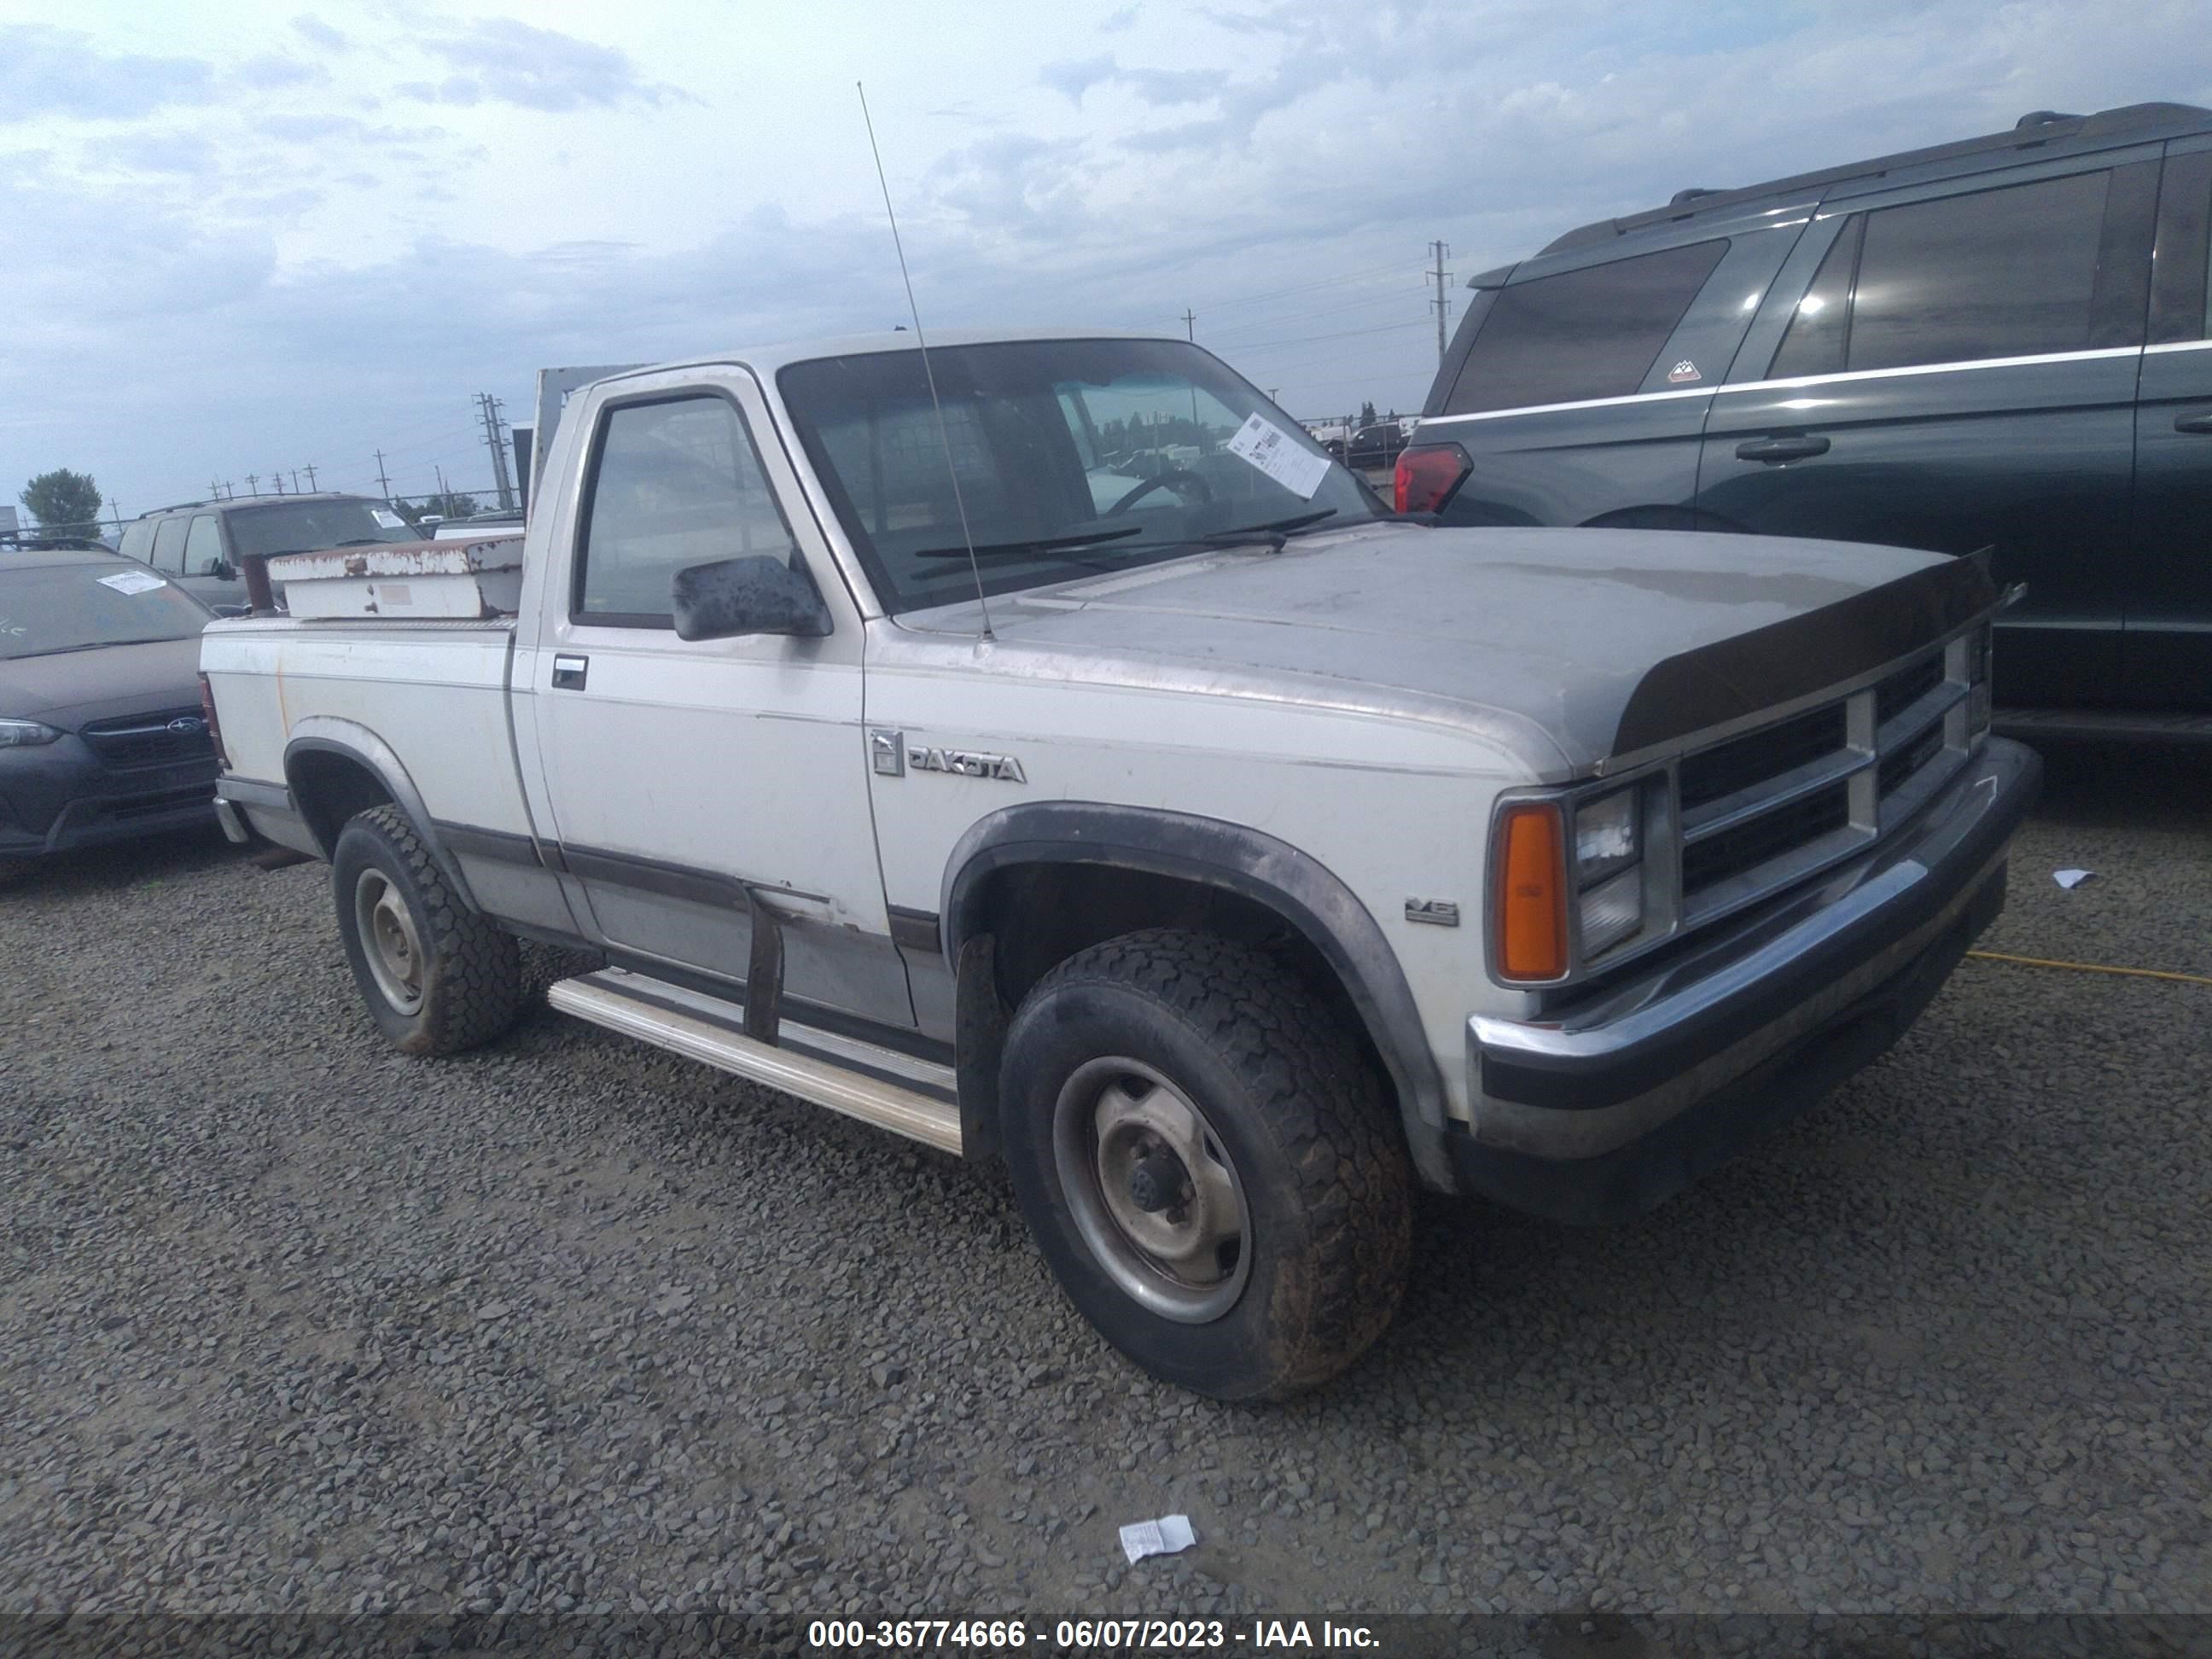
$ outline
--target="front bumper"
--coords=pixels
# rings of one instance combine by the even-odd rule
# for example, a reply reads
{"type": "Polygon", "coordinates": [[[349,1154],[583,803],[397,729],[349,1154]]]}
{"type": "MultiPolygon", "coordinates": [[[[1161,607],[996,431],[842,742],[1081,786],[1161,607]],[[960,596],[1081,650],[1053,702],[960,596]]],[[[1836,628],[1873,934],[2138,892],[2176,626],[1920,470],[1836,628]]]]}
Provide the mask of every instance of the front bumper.
{"type": "Polygon", "coordinates": [[[2040,760],[2021,744],[1992,738],[1915,824],[1778,906],[1723,932],[1631,983],[1605,990],[1549,1023],[1474,1017],[1468,1026],[1474,1112],[1471,1131],[1448,1137],[1462,1186],[1521,1210],[1568,1222],[1597,1222],[1631,1217],[1664,1200],[1759,1133],[1803,1109],[1887,1049],[1917,1016],[1968,948],[2003,907],[2006,850],[2039,787],[2040,760]]]}
{"type": "Polygon", "coordinates": [[[218,765],[212,756],[166,764],[111,771],[74,735],[67,735],[48,745],[0,750],[0,859],[22,860],[196,827],[214,822],[214,787],[218,765]]]}

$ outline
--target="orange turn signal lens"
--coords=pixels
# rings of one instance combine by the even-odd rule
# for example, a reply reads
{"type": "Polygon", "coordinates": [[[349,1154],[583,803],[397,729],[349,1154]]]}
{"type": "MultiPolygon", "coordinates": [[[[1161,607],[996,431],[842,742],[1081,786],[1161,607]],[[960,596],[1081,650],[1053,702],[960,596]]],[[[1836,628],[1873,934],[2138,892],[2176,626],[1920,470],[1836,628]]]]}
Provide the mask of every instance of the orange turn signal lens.
{"type": "Polygon", "coordinates": [[[1497,847],[1501,873],[1495,927],[1496,959],[1499,976],[1515,981],[1547,981],[1564,977],[1568,967],[1568,933],[1563,815],[1555,803],[1534,802],[1509,805],[1500,817],[1497,847]]]}

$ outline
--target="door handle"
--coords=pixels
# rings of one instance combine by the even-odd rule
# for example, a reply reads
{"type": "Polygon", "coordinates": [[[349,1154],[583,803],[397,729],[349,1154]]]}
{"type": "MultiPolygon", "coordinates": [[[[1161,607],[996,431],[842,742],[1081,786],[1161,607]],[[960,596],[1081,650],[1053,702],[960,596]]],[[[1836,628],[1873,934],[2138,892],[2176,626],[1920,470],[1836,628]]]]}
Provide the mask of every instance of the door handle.
{"type": "Polygon", "coordinates": [[[2212,433],[2212,411],[2176,416],[2173,428],[2177,432],[2187,434],[2203,434],[2212,433]]]}
{"type": "Polygon", "coordinates": [[[588,663],[587,656],[556,653],[553,659],[550,684],[553,689],[582,690],[586,687],[588,663]]]}
{"type": "Polygon", "coordinates": [[[1816,456],[1826,453],[1830,447],[1830,440],[1825,436],[1798,434],[1746,441],[1738,445],[1735,452],[1739,459],[1779,462],[1816,456]]]}

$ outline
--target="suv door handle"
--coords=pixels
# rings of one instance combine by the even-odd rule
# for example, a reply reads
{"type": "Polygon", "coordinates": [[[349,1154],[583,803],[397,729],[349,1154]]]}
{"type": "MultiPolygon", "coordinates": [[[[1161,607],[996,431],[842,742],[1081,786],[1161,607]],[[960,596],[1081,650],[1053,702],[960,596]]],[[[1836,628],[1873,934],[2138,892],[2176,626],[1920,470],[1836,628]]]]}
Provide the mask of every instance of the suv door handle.
{"type": "Polygon", "coordinates": [[[2178,433],[2201,434],[2212,433],[2212,411],[2177,416],[2173,427],[2178,433]]]}
{"type": "Polygon", "coordinates": [[[553,659],[550,684],[553,689],[584,690],[586,681],[588,660],[586,656],[556,653],[553,659]]]}
{"type": "Polygon", "coordinates": [[[1735,453],[1740,459],[1778,462],[1815,456],[1826,453],[1832,445],[1826,436],[1798,434],[1747,441],[1738,445],[1735,453]]]}

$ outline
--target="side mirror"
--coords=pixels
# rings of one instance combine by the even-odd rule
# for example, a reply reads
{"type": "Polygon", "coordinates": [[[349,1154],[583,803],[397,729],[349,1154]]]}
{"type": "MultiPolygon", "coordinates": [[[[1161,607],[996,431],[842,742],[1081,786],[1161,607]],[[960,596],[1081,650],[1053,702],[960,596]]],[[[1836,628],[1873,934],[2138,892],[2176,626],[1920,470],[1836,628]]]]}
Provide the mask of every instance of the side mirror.
{"type": "Polygon", "coordinates": [[[764,634],[810,637],[827,636],[832,630],[832,618],[805,568],[768,555],[752,555],[708,562],[678,570],[672,580],[672,616],[678,637],[690,641],[764,634]]]}
{"type": "Polygon", "coordinates": [[[218,560],[213,563],[207,574],[214,579],[225,581],[235,580],[238,574],[228,561],[218,560]]]}

